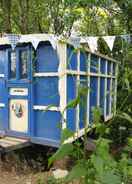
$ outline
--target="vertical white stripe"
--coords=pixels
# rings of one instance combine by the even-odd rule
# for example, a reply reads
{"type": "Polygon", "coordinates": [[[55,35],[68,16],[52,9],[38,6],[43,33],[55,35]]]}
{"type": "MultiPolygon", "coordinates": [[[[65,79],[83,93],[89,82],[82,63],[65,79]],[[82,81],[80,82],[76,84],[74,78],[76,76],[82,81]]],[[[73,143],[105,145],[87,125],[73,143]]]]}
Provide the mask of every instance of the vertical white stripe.
{"type": "MultiPolygon", "coordinates": [[[[77,72],[78,70],[77,80],[76,85],[77,83],[76,87],[76,91],[78,96],[78,89],[80,85],[80,73],[79,75],[80,69],[80,50],[78,50],[77,53],[77,72]]],[[[77,104],[76,111],[76,129],[78,132],[79,128],[79,115],[80,109],[79,108],[79,104],[77,104]]]]}
{"type": "MultiPolygon", "coordinates": [[[[110,79],[110,96],[109,109],[110,110],[109,115],[112,115],[112,77],[110,79]]],[[[112,76],[113,70],[113,63],[111,61],[111,68],[110,71],[111,69],[110,74],[112,76]]]]}
{"type": "MultiPolygon", "coordinates": [[[[60,109],[61,113],[63,112],[66,107],[67,103],[67,77],[66,73],[67,63],[67,45],[65,43],[61,43],[59,42],[57,46],[57,50],[59,58],[59,67],[58,72],[61,74],[59,78],[59,86],[60,102],[60,109]]],[[[66,109],[63,115],[62,129],[66,128],[66,119],[67,115],[66,114],[66,109]]]]}
{"type": "MultiPolygon", "coordinates": [[[[87,121],[89,125],[90,121],[90,76],[89,74],[87,79],[88,81],[88,89],[87,102],[87,121]]],[[[87,60],[88,58],[87,63],[87,72],[90,73],[90,65],[91,59],[91,55],[89,52],[88,56],[87,60]]],[[[88,126],[87,124],[86,126],[88,126]]]]}
{"type": "MultiPolygon", "coordinates": [[[[100,104],[100,77],[99,75],[98,77],[98,86],[97,90],[98,88],[97,93],[97,105],[99,108],[100,104]]],[[[101,58],[99,56],[98,61],[98,74],[100,75],[100,60],[101,58]]]]}
{"type": "Polygon", "coordinates": [[[114,94],[115,92],[114,97],[114,114],[116,114],[116,110],[117,96],[117,84],[118,70],[118,64],[114,64],[116,65],[115,74],[116,75],[115,82],[115,87],[114,91],[115,89],[114,94]]]}
{"type": "MultiPolygon", "coordinates": [[[[106,119],[106,112],[107,104],[105,103],[107,103],[106,99],[107,95],[107,77],[105,77],[105,84],[104,89],[105,87],[104,91],[105,89],[104,94],[105,98],[104,99],[104,119],[106,119]]],[[[107,71],[108,63],[106,59],[105,71],[105,75],[107,75],[107,71]]]]}

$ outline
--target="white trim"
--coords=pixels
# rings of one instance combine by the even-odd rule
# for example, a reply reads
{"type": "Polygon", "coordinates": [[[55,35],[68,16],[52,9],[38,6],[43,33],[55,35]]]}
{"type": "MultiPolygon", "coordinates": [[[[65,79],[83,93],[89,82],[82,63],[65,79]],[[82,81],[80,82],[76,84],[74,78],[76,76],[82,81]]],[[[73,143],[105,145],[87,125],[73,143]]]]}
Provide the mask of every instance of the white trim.
{"type": "MultiPolygon", "coordinates": [[[[78,50],[77,55],[77,70],[78,72],[76,84],[76,95],[78,95],[78,87],[80,83],[80,73],[79,75],[80,69],[80,50],[78,50]]],[[[79,115],[80,109],[79,104],[77,104],[76,111],[76,130],[79,130],[79,119],[80,121],[79,115]]]]}
{"type": "Polygon", "coordinates": [[[33,108],[35,110],[48,111],[59,111],[61,109],[59,107],[49,106],[44,106],[34,105],[33,108]]]}
{"type": "Polygon", "coordinates": [[[46,73],[42,72],[38,72],[40,73],[34,73],[34,77],[50,77],[59,76],[59,73],[57,72],[44,72],[46,73]]]}
{"type": "Polygon", "coordinates": [[[6,76],[4,74],[0,74],[0,78],[4,78],[6,76]]]}
{"type": "Polygon", "coordinates": [[[111,119],[112,119],[113,115],[114,114],[111,114],[105,117],[105,121],[107,121],[111,119]]]}
{"type": "Polygon", "coordinates": [[[118,64],[114,64],[116,65],[115,76],[116,74],[115,83],[115,89],[114,94],[115,92],[114,99],[114,114],[116,114],[116,109],[117,95],[117,84],[118,70],[118,64]]]}
{"type": "Polygon", "coordinates": [[[58,42],[57,46],[57,50],[59,58],[59,68],[58,70],[59,74],[64,74],[59,76],[59,84],[58,89],[59,87],[60,101],[60,110],[62,114],[63,112],[62,123],[62,129],[66,128],[66,123],[67,113],[65,109],[67,105],[67,75],[65,73],[67,66],[67,45],[64,43],[58,42]]]}
{"type": "Polygon", "coordinates": [[[0,103],[0,108],[6,107],[5,106],[5,104],[4,103],[0,103]]]}
{"type": "MultiPolygon", "coordinates": [[[[106,117],[106,113],[107,103],[107,99],[106,101],[107,97],[107,78],[105,78],[104,92],[104,98],[105,96],[104,101],[104,120],[106,117]]],[[[105,76],[107,73],[108,61],[106,59],[105,72],[105,76]]]]}
{"type": "MultiPolygon", "coordinates": [[[[100,76],[98,76],[98,85],[97,98],[97,105],[99,108],[100,104],[100,76]]],[[[100,74],[100,62],[101,58],[99,56],[98,61],[98,74],[100,74]]]]}
{"type": "MultiPolygon", "coordinates": [[[[88,81],[88,88],[87,101],[87,125],[86,125],[87,127],[90,123],[90,76],[89,74],[87,79],[88,81]]],[[[87,61],[88,63],[87,67],[88,73],[90,72],[90,67],[91,59],[91,55],[89,52],[87,60],[88,59],[87,61]]]]}
{"type": "Polygon", "coordinates": [[[87,75],[87,72],[83,72],[78,70],[79,71],[70,70],[66,70],[67,75],[68,74],[75,75],[87,75]]]}

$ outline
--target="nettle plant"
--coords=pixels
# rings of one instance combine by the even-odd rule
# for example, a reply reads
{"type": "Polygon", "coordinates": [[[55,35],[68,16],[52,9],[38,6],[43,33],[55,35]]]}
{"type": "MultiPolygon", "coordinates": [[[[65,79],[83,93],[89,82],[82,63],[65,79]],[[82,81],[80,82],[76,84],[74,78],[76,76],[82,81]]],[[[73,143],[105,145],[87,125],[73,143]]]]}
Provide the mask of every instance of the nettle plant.
{"type": "MultiPolygon", "coordinates": [[[[64,178],[63,183],[68,183],[72,181],[76,180],[82,184],[122,184],[130,184],[132,177],[132,161],[131,156],[132,144],[132,140],[130,137],[128,143],[123,152],[119,155],[117,161],[110,152],[110,145],[112,144],[112,140],[108,139],[110,130],[109,124],[102,122],[101,117],[101,112],[99,108],[93,108],[93,126],[90,127],[90,132],[95,132],[97,138],[94,142],[95,148],[89,155],[87,149],[86,151],[86,146],[88,138],[87,133],[89,128],[84,128],[86,129],[83,141],[81,143],[78,139],[73,143],[64,143],[66,139],[75,135],[70,130],[64,129],[62,133],[62,143],[60,147],[54,155],[50,157],[48,162],[50,167],[52,163],[56,160],[61,160],[66,156],[70,156],[74,161],[74,165],[66,178],[64,178]]],[[[69,103],[66,108],[74,108],[81,103],[82,97],[86,96],[88,88],[84,87],[80,87],[77,98],[69,103]]]]}

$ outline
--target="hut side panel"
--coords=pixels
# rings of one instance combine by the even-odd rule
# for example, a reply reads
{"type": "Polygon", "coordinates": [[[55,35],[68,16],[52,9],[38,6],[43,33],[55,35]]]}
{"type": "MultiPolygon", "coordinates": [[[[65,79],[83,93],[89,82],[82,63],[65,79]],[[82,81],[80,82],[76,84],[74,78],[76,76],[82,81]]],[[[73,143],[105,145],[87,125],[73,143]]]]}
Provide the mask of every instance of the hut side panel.
{"type": "Polygon", "coordinates": [[[36,62],[35,68],[34,87],[34,113],[35,125],[34,123],[35,129],[35,137],[37,137],[43,139],[47,139],[53,141],[59,141],[60,139],[60,129],[61,115],[59,110],[60,98],[58,86],[59,86],[59,79],[58,74],[59,60],[56,52],[49,43],[41,43],[37,49],[36,62]]]}

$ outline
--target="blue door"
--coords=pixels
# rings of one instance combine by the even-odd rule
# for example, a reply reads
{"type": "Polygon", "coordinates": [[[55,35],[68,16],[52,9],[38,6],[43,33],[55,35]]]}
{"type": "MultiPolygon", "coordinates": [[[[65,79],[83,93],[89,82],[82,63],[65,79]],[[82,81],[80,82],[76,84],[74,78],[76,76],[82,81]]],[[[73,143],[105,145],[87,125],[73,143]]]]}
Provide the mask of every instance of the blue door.
{"type": "Polygon", "coordinates": [[[32,96],[31,98],[32,84],[32,69],[31,64],[32,66],[31,55],[31,50],[30,46],[24,46],[22,47],[18,47],[17,46],[15,50],[8,49],[7,52],[7,74],[6,78],[7,78],[6,82],[7,88],[7,93],[8,93],[6,101],[8,107],[6,112],[7,114],[8,119],[7,124],[7,134],[11,135],[20,136],[29,136],[31,133],[31,106],[32,96]]]}

